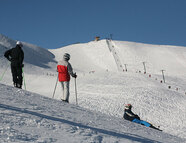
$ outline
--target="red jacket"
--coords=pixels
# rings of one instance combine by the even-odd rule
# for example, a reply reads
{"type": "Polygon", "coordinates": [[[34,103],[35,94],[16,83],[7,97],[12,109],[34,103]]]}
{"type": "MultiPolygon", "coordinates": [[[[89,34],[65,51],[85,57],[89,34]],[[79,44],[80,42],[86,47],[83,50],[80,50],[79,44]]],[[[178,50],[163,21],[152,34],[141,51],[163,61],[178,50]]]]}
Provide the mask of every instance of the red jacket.
{"type": "Polygon", "coordinates": [[[73,70],[71,64],[67,61],[61,60],[63,61],[59,61],[57,67],[58,73],[58,77],[60,82],[65,81],[70,81],[70,75],[73,76],[73,70]]]}
{"type": "Polygon", "coordinates": [[[63,81],[70,81],[70,76],[68,72],[67,66],[61,65],[57,65],[57,69],[59,74],[58,75],[59,80],[60,82],[63,81]]]}

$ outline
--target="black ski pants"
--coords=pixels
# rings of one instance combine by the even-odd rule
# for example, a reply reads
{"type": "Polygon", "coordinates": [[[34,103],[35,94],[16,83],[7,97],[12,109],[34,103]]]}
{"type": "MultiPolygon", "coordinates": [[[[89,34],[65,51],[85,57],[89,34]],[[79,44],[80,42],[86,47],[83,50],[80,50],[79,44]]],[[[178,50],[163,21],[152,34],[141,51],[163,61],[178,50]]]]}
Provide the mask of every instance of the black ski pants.
{"type": "Polygon", "coordinates": [[[22,74],[22,67],[21,66],[17,66],[11,65],[11,69],[13,80],[14,85],[15,85],[19,84],[21,87],[23,79],[22,74]]]}

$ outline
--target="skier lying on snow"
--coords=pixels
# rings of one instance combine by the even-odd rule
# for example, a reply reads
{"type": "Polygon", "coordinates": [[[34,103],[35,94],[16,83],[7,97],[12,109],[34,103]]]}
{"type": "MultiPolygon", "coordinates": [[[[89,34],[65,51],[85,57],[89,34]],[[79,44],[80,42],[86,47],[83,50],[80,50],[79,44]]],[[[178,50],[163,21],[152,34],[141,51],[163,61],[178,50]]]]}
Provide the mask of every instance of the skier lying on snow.
{"type": "Polygon", "coordinates": [[[130,104],[126,104],[125,107],[123,118],[130,121],[143,125],[160,131],[163,131],[161,130],[160,129],[155,127],[151,124],[145,121],[141,120],[140,121],[140,117],[132,112],[131,109],[132,109],[132,105],[130,104]]]}

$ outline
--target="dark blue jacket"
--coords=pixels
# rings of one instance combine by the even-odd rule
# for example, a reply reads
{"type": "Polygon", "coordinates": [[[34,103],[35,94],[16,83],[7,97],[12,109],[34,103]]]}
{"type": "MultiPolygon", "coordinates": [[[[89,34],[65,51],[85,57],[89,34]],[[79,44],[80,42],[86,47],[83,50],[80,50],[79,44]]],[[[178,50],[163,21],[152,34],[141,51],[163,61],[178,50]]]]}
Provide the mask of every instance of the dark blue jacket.
{"type": "Polygon", "coordinates": [[[139,119],[140,121],[140,117],[132,112],[131,109],[125,109],[124,112],[123,118],[127,120],[132,121],[135,119],[139,119]]]}
{"type": "Polygon", "coordinates": [[[24,57],[24,53],[20,46],[18,45],[16,45],[16,47],[9,50],[5,52],[4,56],[11,62],[11,66],[20,67],[22,66],[24,57]]]}

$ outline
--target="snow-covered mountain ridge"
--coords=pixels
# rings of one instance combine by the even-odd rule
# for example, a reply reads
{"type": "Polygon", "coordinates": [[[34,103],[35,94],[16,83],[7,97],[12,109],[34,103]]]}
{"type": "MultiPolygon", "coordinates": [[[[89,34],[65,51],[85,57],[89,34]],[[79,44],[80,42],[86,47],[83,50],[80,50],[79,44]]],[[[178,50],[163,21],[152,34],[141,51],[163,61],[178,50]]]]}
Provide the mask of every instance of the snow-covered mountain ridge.
{"type": "MultiPolygon", "coordinates": [[[[144,63],[146,63],[146,72],[156,74],[161,74],[161,70],[166,70],[165,74],[177,76],[182,75],[180,76],[185,76],[186,70],[186,47],[177,46],[159,45],[144,44],[140,43],[119,41],[99,40],[101,41],[93,41],[88,43],[80,44],[76,44],[67,46],[57,49],[51,49],[47,50],[31,44],[25,43],[23,49],[25,53],[25,63],[41,67],[55,68],[52,65],[56,64],[56,60],[60,60],[64,52],[69,52],[71,55],[71,62],[74,63],[74,67],[78,70],[80,69],[84,72],[104,70],[113,71],[117,71],[117,62],[116,60],[120,61],[121,66],[123,70],[128,69],[126,70],[135,72],[139,70],[143,72],[144,70],[144,63]],[[119,59],[114,59],[114,55],[118,55],[115,57],[119,59]],[[107,46],[109,42],[110,46],[107,46]],[[109,41],[108,43],[105,41],[109,41]]],[[[1,57],[5,50],[11,48],[15,46],[16,41],[10,39],[5,36],[0,35],[0,39],[1,57]]]]}
{"type": "MultiPolygon", "coordinates": [[[[131,103],[134,107],[133,111],[139,115],[142,119],[150,122],[156,125],[160,125],[164,132],[180,137],[185,138],[186,129],[185,128],[186,123],[185,119],[186,115],[186,97],[185,93],[186,81],[186,47],[169,46],[161,45],[153,45],[130,42],[100,40],[102,41],[92,41],[88,43],[78,44],[71,45],[57,49],[44,49],[30,44],[24,43],[25,61],[24,75],[26,80],[27,90],[46,96],[51,98],[57,78],[56,67],[56,62],[61,59],[63,54],[67,52],[71,54],[71,63],[78,76],[77,80],[78,98],[78,103],[80,107],[83,107],[95,112],[100,112],[114,118],[122,118],[124,104],[131,103]],[[161,70],[164,70],[166,83],[160,83],[162,76],[161,70]],[[143,61],[145,63],[147,74],[143,74],[144,70],[143,61]],[[128,70],[123,72],[122,69],[127,70],[128,70]],[[167,86],[171,86],[170,90],[167,86]]],[[[4,51],[15,46],[15,40],[9,40],[3,37],[0,41],[0,74],[2,74],[8,65],[7,61],[3,56],[4,51]]],[[[1,83],[8,85],[13,85],[9,67],[1,83]]],[[[70,92],[71,92],[70,103],[75,104],[74,85],[74,80],[72,78],[70,92]]],[[[61,88],[58,82],[55,99],[61,99],[61,88]]]]}
{"type": "Polygon", "coordinates": [[[61,54],[65,52],[69,52],[72,54],[72,60],[71,58],[72,63],[75,63],[74,66],[78,65],[78,69],[82,68],[86,71],[87,69],[92,70],[98,70],[101,68],[102,70],[117,71],[117,61],[120,61],[122,67],[125,71],[125,64],[127,65],[127,69],[134,72],[139,70],[144,71],[143,61],[146,63],[146,69],[148,73],[161,74],[161,70],[165,70],[167,75],[185,76],[186,70],[186,47],[173,46],[159,45],[154,45],[138,43],[131,42],[115,41],[109,41],[111,50],[104,39],[100,41],[93,41],[88,43],[82,44],[77,44],[64,47],[57,49],[53,49],[49,51],[55,54],[57,61],[63,56],[61,54]],[[117,59],[113,59],[115,54],[117,59]],[[75,50],[77,52],[70,52],[75,50]],[[99,66],[99,68],[96,67],[99,66]]]}

